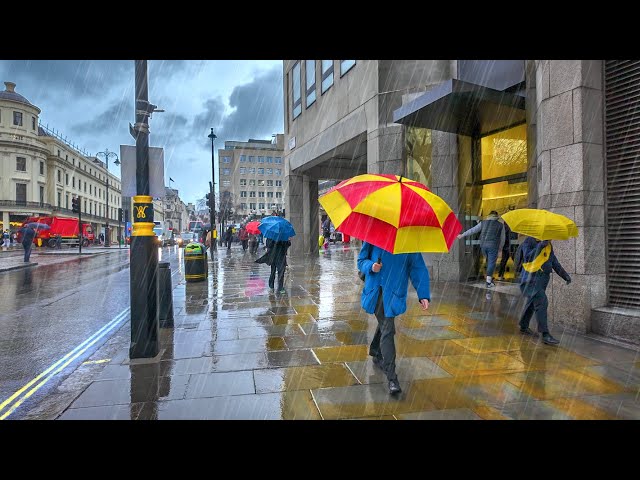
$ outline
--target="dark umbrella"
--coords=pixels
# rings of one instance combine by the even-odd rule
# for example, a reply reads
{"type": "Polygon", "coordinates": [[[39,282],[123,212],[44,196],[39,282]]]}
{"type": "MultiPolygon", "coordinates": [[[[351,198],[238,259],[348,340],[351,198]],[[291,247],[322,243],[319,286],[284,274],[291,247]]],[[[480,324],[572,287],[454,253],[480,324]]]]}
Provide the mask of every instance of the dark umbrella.
{"type": "Polygon", "coordinates": [[[25,227],[32,228],[36,230],[48,230],[51,228],[50,225],[36,222],[31,222],[27,224],[26,223],[25,227]]]}

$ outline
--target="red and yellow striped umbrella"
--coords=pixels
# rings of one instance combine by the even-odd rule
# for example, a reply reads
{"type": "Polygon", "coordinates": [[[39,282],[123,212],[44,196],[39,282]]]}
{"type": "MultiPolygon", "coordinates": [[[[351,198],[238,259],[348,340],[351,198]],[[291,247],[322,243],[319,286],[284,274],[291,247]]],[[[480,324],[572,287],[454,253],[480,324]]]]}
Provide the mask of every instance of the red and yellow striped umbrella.
{"type": "Polygon", "coordinates": [[[336,230],[368,242],[392,253],[435,252],[448,252],[451,246],[462,229],[460,222],[447,204],[422,184],[396,175],[380,174],[363,174],[344,181],[337,185],[319,199],[321,204],[333,222],[336,230]]]}

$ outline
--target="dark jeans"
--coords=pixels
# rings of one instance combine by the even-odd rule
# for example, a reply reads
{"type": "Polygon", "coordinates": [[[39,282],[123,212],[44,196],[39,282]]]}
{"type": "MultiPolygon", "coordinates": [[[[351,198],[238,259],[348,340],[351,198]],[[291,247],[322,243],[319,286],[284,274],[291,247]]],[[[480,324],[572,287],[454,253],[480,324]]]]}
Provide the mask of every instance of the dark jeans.
{"type": "Polygon", "coordinates": [[[502,257],[501,262],[499,268],[498,277],[503,277],[506,267],[508,261],[510,257],[510,250],[508,247],[502,250],[502,257]]]}
{"type": "Polygon", "coordinates": [[[395,365],[396,353],[394,340],[395,330],[394,317],[385,317],[384,312],[383,303],[382,288],[380,288],[379,295],[375,311],[375,315],[378,323],[374,337],[369,349],[369,355],[381,359],[381,366],[388,380],[397,380],[396,369],[395,365]]]}
{"type": "Polygon", "coordinates": [[[269,287],[274,289],[274,283],[277,270],[278,276],[278,290],[284,289],[284,281],[286,261],[281,262],[273,262],[271,265],[271,273],[269,279],[269,287]]]}
{"type": "Polygon", "coordinates": [[[245,250],[246,251],[248,247],[248,240],[243,240],[241,241],[243,250],[245,250]]]}
{"type": "Polygon", "coordinates": [[[23,245],[25,251],[24,256],[24,262],[29,262],[29,260],[33,244],[33,242],[27,242],[29,243],[25,243],[21,244],[23,245]]]}
{"type": "Polygon", "coordinates": [[[498,252],[497,248],[489,247],[482,247],[481,249],[483,254],[487,257],[487,271],[486,275],[492,277],[495,269],[498,252]]]}
{"type": "Polygon", "coordinates": [[[229,237],[226,241],[227,249],[231,249],[232,239],[230,238],[229,237]]]}
{"type": "Polygon", "coordinates": [[[256,241],[253,242],[249,244],[250,253],[253,254],[257,253],[258,249],[258,242],[256,241]]]}
{"type": "Polygon", "coordinates": [[[548,333],[547,313],[548,305],[548,299],[544,290],[539,290],[532,296],[525,296],[526,301],[523,312],[521,316],[519,324],[521,329],[525,329],[529,327],[530,321],[535,311],[538,327],[538,332],[543,333],[548,333]]]}

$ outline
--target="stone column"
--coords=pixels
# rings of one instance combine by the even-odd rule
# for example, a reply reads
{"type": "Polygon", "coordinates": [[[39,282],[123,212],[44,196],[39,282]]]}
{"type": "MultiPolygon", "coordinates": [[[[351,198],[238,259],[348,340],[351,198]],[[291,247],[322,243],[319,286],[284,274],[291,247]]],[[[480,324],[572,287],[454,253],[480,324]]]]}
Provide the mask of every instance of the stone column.
{"type": "MultiPolygon", "coordinates": [[[[458,140],[456,134],[438,131],[432,131],[431,190],[446,202],[462,223],[462,212],[458,184],[458,140]]],[[[449,253],[439,254],[425,254],[425,260],[429,268],[433,281],[452,281],[457,282],[462,280],[463,263],[463,245],[456,239],[449,253]]]]}
{"type": "Polygon", "coordinates": [[[319,227],[319,208],[318,195],[319,189],[318,184],[318,180],[311,177],[305,177],[305,183],[307,185],[309,204],[308,213],[309,211],[308,222],[308,240],[305,240],[305,253],[308,253],[312,255],[319,255],[318,245],[319,227]]]}
{"type": "Polygon", "coordinates": [[[549,316],[552,330],[555,324],[583,332],[591,331],[591,309],[606,303],[605,263],[603,117],[602,98],[602,60],[541,60],[535,62],[536,94],[536,139],[538,207],[565,215],[575,221],[580,231],[578,238],[553,242],[555,252],[560,262],[574,280],[569,286],[556,274],[547,290],[550,300],[549,316]]]}
{"type": "Polygon", "coordinates": [[[304,224],[303,185],[303,175],[292,172],[288,172],[284,179],[285,199],[287,220],[291,222],[297,234],[289,251],[292,256],[298,256],[303,254],[305,245],[304,234],[305,229],[304,224]]]}
{"type": "Polygon", "coordinates": [[[2,214],[2,218],[3,224],[2,231],[9,229],[10,229],[9,211],[3,211],[2,214]]]}
{"type": "Polygon", "coordinates": [[[403,161],[404,138],[401,125],[395,125],[387,127],[382,126],[375,130],[367,133],[367,173],[384,173],[400,175],[405,172],[403,161]]]}

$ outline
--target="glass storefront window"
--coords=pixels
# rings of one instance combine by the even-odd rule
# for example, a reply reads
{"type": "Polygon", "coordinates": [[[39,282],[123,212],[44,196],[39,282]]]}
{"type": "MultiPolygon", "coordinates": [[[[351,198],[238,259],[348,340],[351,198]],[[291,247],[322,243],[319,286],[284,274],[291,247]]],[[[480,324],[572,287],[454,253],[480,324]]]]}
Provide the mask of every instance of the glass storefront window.
{"type": "Polygon", "coordinates": [[[431,130],[423,128],[413,127],[407,127],[405,131],[405,145],[406,161],[405,170],[407,178],[420,182],[430,187],[431,177],[432,151],[432,141],[431,130]]]}

